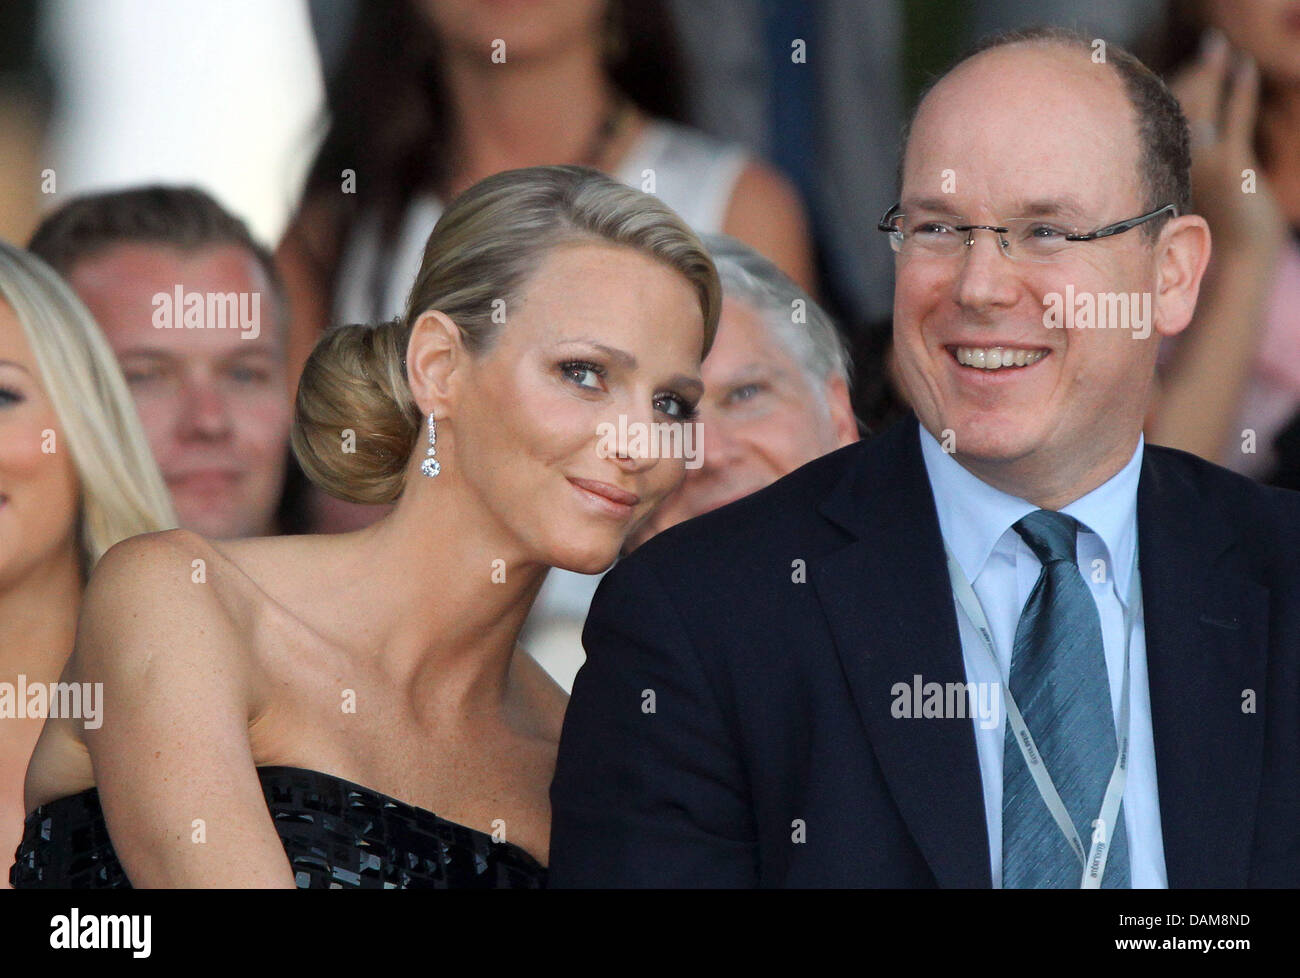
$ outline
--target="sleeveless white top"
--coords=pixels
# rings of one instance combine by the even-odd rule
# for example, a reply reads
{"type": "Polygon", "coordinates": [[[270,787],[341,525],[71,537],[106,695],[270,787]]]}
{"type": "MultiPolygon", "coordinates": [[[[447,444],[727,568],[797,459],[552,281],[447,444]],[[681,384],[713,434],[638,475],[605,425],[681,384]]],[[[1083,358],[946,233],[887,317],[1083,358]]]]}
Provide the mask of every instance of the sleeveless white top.
{"type": "MultiPolygon", "coordinates": [[[[613,176],[627,185],[652,192],[672,208],[698,233],[719,233],[739,175],[750,160],[745,150],[736,144],[723,143],[696,130],[663,120],[650,120],[613,176]]],[[[442,202],[432,195],[420,195],[409,205],[387,257],[380,246],[377,215],[371,214],[359,221],[345,246],[334,305],[335,323],[374,323],[401,316],[418,272],[427,240],[443,210],[442,202]]],[[[548,575],[525,624],[521,642],[567,692],[584,658],[579,635],[601,574],[584,575],[554,568],[548,575]]]]}
{"type": "MultiPolygon", "coordinates": [[[[651,190],[699,233],[719,233],[737,180],[750,158],[739,145],[724,143],[692,128],[661,120],[650,120],[613,176],[630,187],[651,190]]],[[[401,316],[417,274],[427,240],[443,210],[443,202],[429,193],[412,199],[386,256],[380,246],[378,215],[371,212],[360,219],[345,244],[334,302],[334,323],[374,323],[401,316]]]]}

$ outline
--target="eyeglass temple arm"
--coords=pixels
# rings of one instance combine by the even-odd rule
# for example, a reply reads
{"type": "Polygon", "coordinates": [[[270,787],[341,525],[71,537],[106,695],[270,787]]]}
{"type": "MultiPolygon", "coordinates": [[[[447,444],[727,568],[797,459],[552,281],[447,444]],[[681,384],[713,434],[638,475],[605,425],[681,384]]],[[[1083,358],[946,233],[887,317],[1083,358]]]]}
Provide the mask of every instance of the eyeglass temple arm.
{"type": "Polygon", "coordinates": [[[1177,216],[1178,210],[1176,205],[1169,203],[1158,208],[1146,214],[1112,224],[1087,234],[1077,235],[1066,235],[1066,240],[1073,241],[1084,241],[1093,240],[1124,232],[1155,218],[1167,211],[1171,211],[1173,216],[1177,216]]]}

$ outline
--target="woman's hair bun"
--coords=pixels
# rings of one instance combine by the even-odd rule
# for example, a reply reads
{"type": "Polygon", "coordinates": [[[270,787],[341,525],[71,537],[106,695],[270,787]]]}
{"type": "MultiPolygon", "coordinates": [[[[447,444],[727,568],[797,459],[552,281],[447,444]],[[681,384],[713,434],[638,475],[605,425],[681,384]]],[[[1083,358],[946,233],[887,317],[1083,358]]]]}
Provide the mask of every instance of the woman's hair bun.
{"type": "Polygon", "coordinates": [[[390,503],[402,493],[406,468],[419,430],[420,414],[412,399],[405,374],[405,356],[410,330],[400,319],[373,326],[353,324],[330,327],[320,338],[306,362],[299,384],[291,437],[292,448],[303,470],[314,483],[334,497],[357,503],[390,503]]]}

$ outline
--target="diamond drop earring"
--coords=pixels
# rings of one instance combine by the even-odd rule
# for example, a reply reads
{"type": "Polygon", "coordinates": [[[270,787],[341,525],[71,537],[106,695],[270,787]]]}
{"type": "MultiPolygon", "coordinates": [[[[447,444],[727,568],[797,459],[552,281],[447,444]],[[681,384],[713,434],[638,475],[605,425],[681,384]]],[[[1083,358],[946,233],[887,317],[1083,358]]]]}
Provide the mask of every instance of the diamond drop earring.
{"type": "Polygon", "coordinates": [[[431,411],[428,419],[429,441],[429,446],[427,450],[427,457],[422,461],[421,472],[426,476],[432,478],[439,474],[441,466],[436,457],[436,424],[434,415],[431,411]]]}

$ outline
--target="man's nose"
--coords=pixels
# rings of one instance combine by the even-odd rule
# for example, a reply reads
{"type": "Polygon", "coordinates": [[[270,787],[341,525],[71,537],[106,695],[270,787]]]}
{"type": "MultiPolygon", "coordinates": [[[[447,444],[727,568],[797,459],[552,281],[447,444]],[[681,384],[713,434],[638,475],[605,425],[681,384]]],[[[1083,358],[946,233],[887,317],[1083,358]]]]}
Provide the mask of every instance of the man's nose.
{"type": "Polygon", "coordinates": [[[232,429],[232,408],[226,396],[211,378],[191,378],[182,389],[182,402],[180,416],[182,434],[188,437],[215,439],[226,437],[232,429]]]}
{"type": "Polygon", "coordinates": [[[974,229],[965,233],[973,236],[971,244],[962,246],[962,250],[955,260],[957,264],[954,297],[957,304],[964,308],[975,310],[983,308],[1014,305],[1019,291],[1017,266],[1003,253],[1001,232],[982,229],[974,229]]]}

